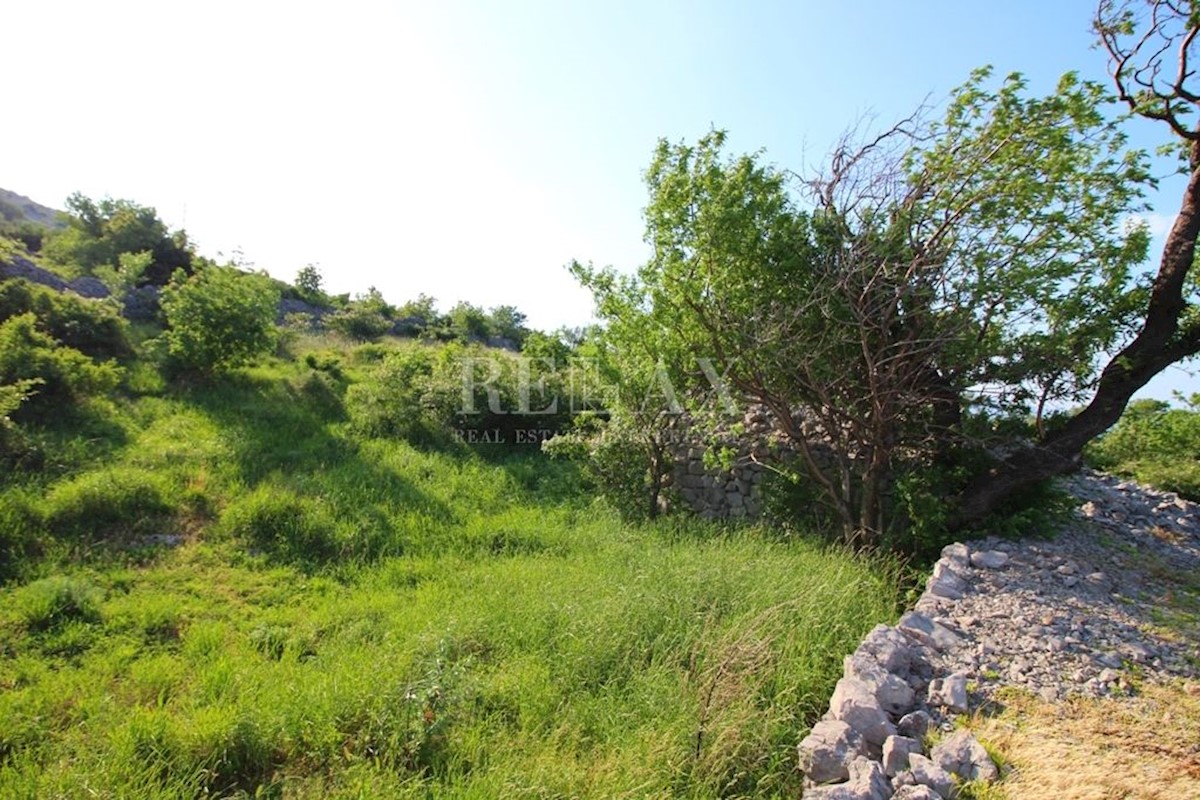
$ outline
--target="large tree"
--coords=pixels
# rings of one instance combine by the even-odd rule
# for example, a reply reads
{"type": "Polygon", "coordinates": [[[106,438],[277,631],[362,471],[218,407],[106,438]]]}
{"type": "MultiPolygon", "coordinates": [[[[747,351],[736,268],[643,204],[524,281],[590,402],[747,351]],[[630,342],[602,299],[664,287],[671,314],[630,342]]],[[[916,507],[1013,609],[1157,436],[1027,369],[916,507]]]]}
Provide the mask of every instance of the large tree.
{"type": "MultiPolygon", "coordinates": [[[[898,469],[916,472],[944,465],[950,527],[976,522],[1023,488],[1076,466],[1084,444],[1116,422],[1130,397],[1165,367],[1200,351],[1200,315],[1195,314],[1195,282],[1188,280],[1198,228],[1197,136],[1182,121],[1196,100],[1185,87],[1195,26],[1190,11],[1156,2],[1146,36],[1123,46],[1139,23],[1136,15],[1102,4],[1096,25],[1114,58],[1118,93],[1137,113],[1163,120],[1188,146],[1190,180],[1181,212],[1154,277],[1137,271],[1149,240],[1144,227],[1129,222],[1144,207],[1143,192],[1151,183],[1144,154],[1129,150],[1119,122],[1107,117],[1105,87],[1067,75],[1050,97],[1029,98],[1019,75],[992,89],[985,69],[954,94],[942,119],[926,123],[916,116],[871,139],[847,137],[822,172],[795,183],[751,156],[724,159],[719,132],[692,146],[661,143],[647,176],[651,197],[645,216],[654,256],[638,275],[646,310],[627,303],[622,313],[651,313],[666,336],[695,353],[725,360],[731,385],[772,409],[853,543],[874,542],[885,527],[898,469]],[[1033,438],[1009,442],[983,439],[964,422],[975,412],[995,418],[1030,412],[1037,422],[1033,438]],[[1157,85],[1164,43],[1177,48],[1181,64],[1167,86],[1157,85]],[[807,444],[815,437],[832,443],[837,456],[832,467],[813,459],[807,444]],[[1046,408],[1081,403],[1081,410],[1055,427],[1043,424],[1046,408]],[[969,464],[975,479],[954,483],[969,464]],[[1131,66],[1143,50],[1151,61],[1131,66]]],[[[603,305],[606,282],[589,280],[603,305]]]]}

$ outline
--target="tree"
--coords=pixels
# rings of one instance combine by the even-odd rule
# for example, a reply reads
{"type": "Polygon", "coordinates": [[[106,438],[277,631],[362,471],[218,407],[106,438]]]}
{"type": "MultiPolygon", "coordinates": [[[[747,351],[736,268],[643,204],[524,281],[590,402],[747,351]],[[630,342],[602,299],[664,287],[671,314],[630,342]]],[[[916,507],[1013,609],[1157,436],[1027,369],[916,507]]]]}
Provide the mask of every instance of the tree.
{"type": "Polygon", "coordinates": [[[1200,298],[1193,268],[1200,225],[1200,125],[1194,116],[1200,104],[1200,86],[1196,85],[1193,48],[1200,29],[1200,10],[1195,2],[1156,0],[1144,3],[1100,1],[1094,19],[1094,28],[1110,58],[1110,72],[1120,100],[1135,115],[1162,123],[1170,137],[1166,145],[1181,155],[1181,171],[1187,178],[1180,205],[1151,282],[1139,294],[1138,325],[1133,335],[1122,342],[1101,372],[1090,402],[1057,430],[1047,435],[1037,446],[1014,453],[989,470],[964,491],[956,522],[963,524],[979,518],[1007,496],[1033,482],[1073,468],[1086,444],[1116,423],[1133,395],[1168,366],[1200,354],[1200,298]]]}
{"type": "MultiPolygon", "coordinates": [[[[824,172],[796,182],[752,156],[724,159],[722,132],[706,136],[694,147],[661,142],[647,176],[651,199],[646,211],[647,235],[655,254],[637,276],[644,303],[657,321],[655,335],[696,356],[708,356],[727,366],[726,380],[742,394],[769,406],[842,525],[846,542],[876,544],[885,529],[898,474],[945,468],[946,484],[936,490],[955,503],[954,525],[978,519],[1018,489],[1067,467],[1082,448],[1050,458],[1036,458],[1059,433],[1039,425],[1041,441],[992,464],[980,481],[963,486],[952,479],[975,459],[991,459],[984,442],[968,435],[972,412],[1000,416],[1042,411],[1051,400],[1076,400],[1092,389],[1099,357],[1133,334],[1145,291],[1132,274],[1148,243],[1145,229],[1127,225],[1149,180],[1143,155],[1126,151],[1124,134],[1100,113],[1103,87],[1067,75],[1049,98],[1027,98],[1019,75],[990,90],[988,70],[980,70],[954,94],[941,121],[925,122],[917,115],[862,143],[849,136],[833,153],[824,172]],[[1024,471],[987,499],[1005,462],[1024,459],[1024,471]],[[837,457],[832,468],[818,464],[809,447],[814,438],[832,446],[837,457]]],[[[604,314],[612,285],[585,275],[604,314]]],[[[609,318],[630,314],[628,305],[610,305],[609,318]]]]}
{"type": "Polygon", "coordinates": [[[305,298],[319,299],[323,297],[323,278],[317,266],[313,264],[307,264],[298,271],[296,276],[295,285],[305,298]]]}
{"type": "Polygon", "coordinates": [[[263,275],[243,273],[231,268],[209,267],[189,277],[179,270],[163,292],[162,306],[168,324],[164,335],[169,356],[182,368],[204,374],[215,374],[243,364],[272,350],[278,337],[275,322],[280,294],[270,279],[263,275]]]}
{"type": "Polygon", "coordinates": [[[142,275],[145,282],[164,286],[177,268],[189,274],[193,268],[192,247],[184,231],[171,232],[159,218],[155,209],[126,200],[103,199],[98,202],[76,192],[67,199],[68,212],[66,228],[48,234],[43,250],[48,259],[65,267],[81,269],[84,274],[93,275],[99,267],[121,270],[120,255],[148,252],[151,258],[142,275]]]}
{"type": "Polygon", "coordinates": [[[513,306],[503,305],[492,308],[488,313],[487,318],[488,327],[494,336],[509,340],[520,348],[529,332],[525,324],[526,320],[526,315],[513,306]]]}

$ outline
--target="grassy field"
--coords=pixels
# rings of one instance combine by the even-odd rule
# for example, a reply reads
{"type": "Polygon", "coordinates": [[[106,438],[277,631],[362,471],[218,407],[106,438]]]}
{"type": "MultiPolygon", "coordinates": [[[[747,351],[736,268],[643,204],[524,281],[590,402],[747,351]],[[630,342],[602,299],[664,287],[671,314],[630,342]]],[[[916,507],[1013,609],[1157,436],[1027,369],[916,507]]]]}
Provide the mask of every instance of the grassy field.
{"type": "MultiPolygon", "coordinates": [[[[679,518],[633,527],[590,496],[570,468],[534,453],[497,455],[487,448],[427,451],[396,440],[355,437],[345,421],[336,387],[300,359],[281,359],[241,372],[217,384],[168,388],[155,373],[134,367],[124,396],[95,402],[38,433],[45,462],[38,471],[12,471],[0,481],[0,525],[9,541],[8,581],[0,589],[0,797],[779,797],[799,794],[793,747],[825,707],[843,656],[873,624],[894,618],[899,594],[896,570],[763,527],[728,528],[679,518]]],[[[346,373],[351,381],[371,368],[343,348],[346,373]]]]}

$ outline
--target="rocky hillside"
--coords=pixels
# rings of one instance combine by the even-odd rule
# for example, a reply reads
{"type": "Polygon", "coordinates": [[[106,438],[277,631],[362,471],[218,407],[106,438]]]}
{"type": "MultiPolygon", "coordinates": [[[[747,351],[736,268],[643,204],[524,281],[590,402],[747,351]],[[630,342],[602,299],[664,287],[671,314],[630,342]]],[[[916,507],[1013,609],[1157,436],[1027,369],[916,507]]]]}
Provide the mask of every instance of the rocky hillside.
{"type": "Polygon", "coordinates": [[[30,198],[7,189],[0,188],[0,218],[10,224],[18,224],[24,221],[32,222],[47,227],[55,228],[63,226],[58,217],[59,211],[38,203],[30,198]]]}

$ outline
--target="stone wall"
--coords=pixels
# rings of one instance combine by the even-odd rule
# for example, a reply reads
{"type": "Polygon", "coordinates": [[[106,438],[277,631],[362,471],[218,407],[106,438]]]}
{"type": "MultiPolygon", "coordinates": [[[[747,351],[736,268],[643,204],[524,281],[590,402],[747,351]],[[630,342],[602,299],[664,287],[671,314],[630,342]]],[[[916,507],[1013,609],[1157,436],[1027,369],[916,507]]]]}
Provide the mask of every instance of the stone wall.
{"type": "MultiPolygon", "coordinates": [[[[771,469],[764,464],[787,464],[798,457],[794,449],[782,435],[775,419],[763,406],[751,406],[736,424],[726,424],[713,436],[703,436],[686,416],[676,423],[672,438],[675,443],[671,451],[674,467],[669,482],[679,500],[705,519],[735,519],[760,517],[764,512],[763,485],[771,469]],[[726,448],[733,453],[729,468],[708,465],[705,453],[714,453],[726,448]]],[[[832,454],[826,446],[818,444],[813,447],[813,454],[822,468],[832,467],[832,454]]]]}

